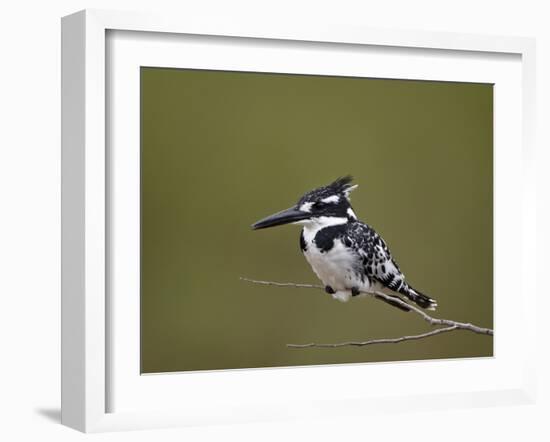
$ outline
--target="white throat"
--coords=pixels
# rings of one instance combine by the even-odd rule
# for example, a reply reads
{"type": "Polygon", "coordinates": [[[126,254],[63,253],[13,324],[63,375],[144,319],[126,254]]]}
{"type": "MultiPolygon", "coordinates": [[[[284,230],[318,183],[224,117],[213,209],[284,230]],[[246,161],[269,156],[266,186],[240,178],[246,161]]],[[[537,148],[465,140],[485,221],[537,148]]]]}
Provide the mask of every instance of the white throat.
{"type": "Polygon", "coordinates": [[[322,216],[296,222],[295,224],[303,225],[304,234],[304,238],[307,243],[313,240],[317,232],[322,229],[327,227],[344,224],[348,222],[348,219],[345,217],[332,217],[322,216]]]}
{"type": "Polygon", "coordinates": [[[315,217],[308,219],[294,222],[293,224],[302,225],[307,229],[315,229],[319,230],[326,227],[337,225],[344,224],[348,222],[348,218],[344,217],[336,217],[323,216],[319,217],[315,217]]]}

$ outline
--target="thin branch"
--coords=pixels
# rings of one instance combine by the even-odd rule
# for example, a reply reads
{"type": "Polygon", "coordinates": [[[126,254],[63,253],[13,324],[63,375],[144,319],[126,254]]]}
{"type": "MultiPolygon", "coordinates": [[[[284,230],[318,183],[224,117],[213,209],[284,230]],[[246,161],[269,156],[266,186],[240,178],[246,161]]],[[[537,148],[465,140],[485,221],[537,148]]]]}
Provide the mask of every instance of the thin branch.
{"type": "MultiPolygon", "coordinates": [[[[347,346],[363,346],[375,344],[390,343],[395,343],[426,338],[439,334],[459,330],[467,330],[474,333],[492,336],[494,333],[492,329],[480,327],[474,324],[445,319],[435,318],[429,315],[420,308],[404,301],[400,297],[391,296],[379,291],[373,293],[367,292],[363,292],[364,294],[399,305],[412,311],[421,317],[431,325],[441,325],[446,327],[439,328],[423,334],[407,336],[397,338],[377,339],[365,341],[354,341],[332,344],[317,344],[313,343],[305,344],[288,344],[288,347],[295,348],[306,348],[310,347],[325,348],[333,348],[347,346]]],[[[283,283],[277,282],[257,280],[241,277],[240,279],[247,282],[262,285],[268,285],[280,287],[303,288],[317,289],[324,290],[324,286],[309,284],[283,283]]]]}
{"type": "Polygon", "coordinates": [[[334,348],[348,346],[357,346],[359,347],[376,344],[395,343],[412,340],[416,340],[456,330],[459,327],[453,326],[436,329],[422,334],[405,336],[397,338],[388,338],[376,339],[365,341],[353,341],[329,344],[318,344],[314,343],[302,344],[287,344],[287,347],[294,348],[309,348],[313,347],[320,348],[334,348]]]}
{"type": "Polygon", "coordinates": [[[321,289],[325,289],[320,285],[306,284],[288,283],[284,283],[267,281],[255,280],[243,277],[240,277],[240,280],[253,283],[255,284],[281,287],[302,288],[321,289]]]}
{"type": "Polygon", "coordinates": [[[409,307],[411,311],[415,312],[432,325],[441,325],[454,326],[458,329],[462,329],[471,331],[475,333],[489,335],[493,335],[493,330],[488,328],[479,327],[470,323],[459,322],[452,320],[435,318],[429,315],[420,308],[414,305],[407,303],[399,298],[390,296],[382,292],[377,291],[375,294],[387,300],[392,300],[401,305],[409,307]]]}

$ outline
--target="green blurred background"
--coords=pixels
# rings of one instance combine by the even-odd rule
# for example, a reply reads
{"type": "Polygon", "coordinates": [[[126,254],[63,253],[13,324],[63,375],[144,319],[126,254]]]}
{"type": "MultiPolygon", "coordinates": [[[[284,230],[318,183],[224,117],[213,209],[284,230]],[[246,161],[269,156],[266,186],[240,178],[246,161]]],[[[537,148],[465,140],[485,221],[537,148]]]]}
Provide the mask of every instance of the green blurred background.
{"type": "Polygon", "coordinates": [[[370,224],[383,236],[410,283],[439,301],[437,316],[492,327],[493,171],[493,85],[458,83],[151,68],[141,68],[142,227],[141,280],[141,361],[143,373],[212,369],[489,356],[493,350],[493,338],[460,331],[408,343],[352,348],[322,349],[288,349],[286,343],[327,343],[397,336],[426,332],[430,327],[416,315],[405,313],[367,297],[342,304],[321,291],[257,286],[239,280],[240,276],[268,280],[318,283],[315,276],[299,250],[299,226],[287,226],[252,232],[250,223],[293,204],[306,191],[346,174],[352,174],[360,186],[352,195],[353,206],[360,219],[370,224]]]}

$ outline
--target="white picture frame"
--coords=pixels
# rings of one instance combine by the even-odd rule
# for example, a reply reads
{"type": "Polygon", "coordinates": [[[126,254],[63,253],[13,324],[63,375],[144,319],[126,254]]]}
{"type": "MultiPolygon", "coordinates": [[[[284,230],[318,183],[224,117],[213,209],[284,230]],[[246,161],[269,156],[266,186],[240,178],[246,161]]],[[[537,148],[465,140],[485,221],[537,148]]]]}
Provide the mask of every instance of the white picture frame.
{"type": "MultiPolygon", "coordinates": [[[[85,432],[192,425],[221,422],[243,422],[348,413],[361,414],[376,410],[430,409],[508,403],[531,403],[535,398],[534,321],[527,319],[536,308],[534,280],[527,277],[529,267],[535,267],[535,182],[533,162],[534,144],[535,51],[534,40],[525,38],[351,28],[337,25],[316,26],[309,24],[298,27],[245,22],[217,23],[186,17],[166,17],[135,13],[87,10],[63,18],[62,25],[62,379],[62,423],[85,432]],[[109,397],[115,387],[112,383],[113,363],[117,358],[108,338],[113,332],[112,304],[107,295],[110,235],[117,230],[108,229],[109,212],[118,201],[110,195],[109,176],[108,134],[106,128],[110,76],[106,76],[109,52],[106,37],[113,32],[152,32],[162,35],[218,36],[230,42],[242,39],[300,44],[332,44],[376,47],[382,50],[392,48],[431,50],[435,58],[450,52],[475,54],[478,59],[494,54],[510,54],[520,59],[521,77],[516,95],[521,112],[511,113],[509,122],[518,137],[521,165],[521,172],[510,185],[519,184],[517,191],[522,210],[515,215],[521,234],[521,276],[514,302],[516,327],[521,333],[522,350],[510,381],[488,387],[464,385],[460,393],[440,391],[377,394],[375,404],[372,397],[359,390],[350,395],[352,387],[333,389],[325,394],[314,394],[314,384],[292,397],[277,396],[270,406],[254,402],[258,399],[244,392],[257,390],[272,375],[283,376],[286,382],[307,384],[299,369],[243,370],[220,374],[211,372],[195,373],[191,383],[186,384],[187,401],[194,404],[193,411],[184,407],[113,409],[109,397]],[[227,408],[229,394],[235,396],[235,390],[213,392],[206,387],[214,382],[220,389],[230,382],[238,387],[241,397],[230,402],[231,413],[218,412],[213,404],[217,399],[227,408]],[[209,404],[201,407],[200,391],[205,392],[209,404]]],[[[381,364],[315,367],[309,369],[330,377],[344,376],[352,380],[367,370],[380,370],[381,364]]],[[[444,374],[459,369],[475,372],[481,366],[476,362],[467,368],[468,361],[458,360],[442,363],[431,368],[444,374]]],[[[154,381],[150,376],[144,389],[176,388],[177,376],[160,375],[154,381]]],[[[385,375],[400,377],[398,364],[384,364],[385,375]]],[[[506,370],[506,364],[499,366],[490,360],[484,370],[506,370]]],[[[140,382],[145,379],[130,366],[128,377],[140,382]]],[[[504,333],[507,325],[497,318],[496,325],[504,333]]],[[[122,394],[140,386],[129,382],[122,394]]],[[[500,286],[495,279],[495,295],[500,286]]]]}

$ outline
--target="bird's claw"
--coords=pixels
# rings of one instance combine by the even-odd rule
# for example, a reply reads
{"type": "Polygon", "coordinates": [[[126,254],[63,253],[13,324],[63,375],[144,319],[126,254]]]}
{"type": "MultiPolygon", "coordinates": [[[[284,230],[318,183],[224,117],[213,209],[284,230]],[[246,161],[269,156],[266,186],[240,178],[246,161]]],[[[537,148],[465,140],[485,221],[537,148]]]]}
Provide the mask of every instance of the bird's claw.
{"type": "Polygon", "coordinates": [[[330,286],[326,285],[328,286],[325,286],[325,292],[332,295],[336,293],[334,289],[330,286]]]}

